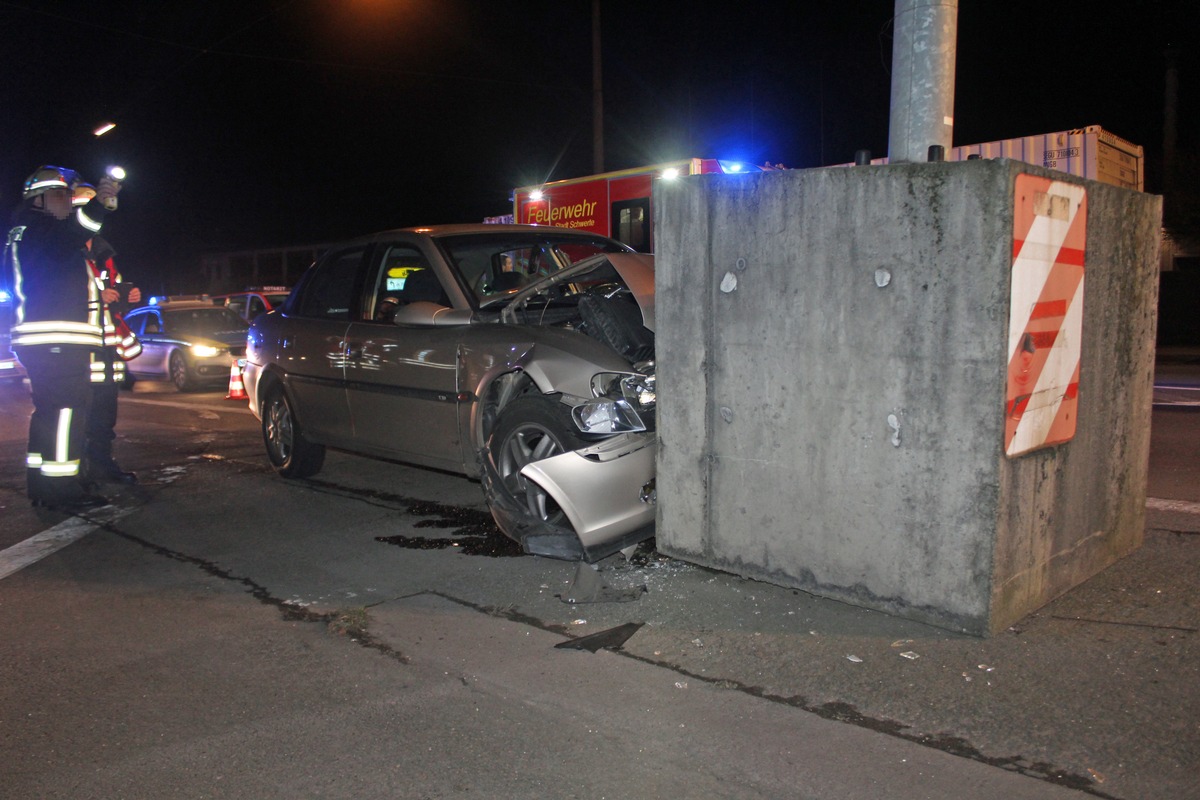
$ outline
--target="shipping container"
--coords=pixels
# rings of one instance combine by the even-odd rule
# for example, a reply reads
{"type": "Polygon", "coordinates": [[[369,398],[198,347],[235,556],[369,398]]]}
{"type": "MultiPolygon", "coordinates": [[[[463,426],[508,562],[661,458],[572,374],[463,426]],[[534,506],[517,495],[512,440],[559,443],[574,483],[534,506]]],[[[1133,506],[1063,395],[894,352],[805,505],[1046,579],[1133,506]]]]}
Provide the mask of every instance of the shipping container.
{"type": "Polygon", "coordinates": [[[947,156],[948,161],[966,160],[971,157],[992,158],[1008,158],[1053,169],[1073,175],[1144,192],[1144,154],[1142,146],[1133,144],[1097,126],[1089,126],[1084,128],[972,145],[954,147],[947,156]]]}
{"type": "MultiPolygon", "coordinates": [[[[1089,127],[978,144],[953,147],[945,156],[945,161],[960,161],[972,158],[1007,158],[1053,169],[1069,174],[1139,191],[1144,191],[1144,152],[1142,146],[1133,144],[1098,126],[1089,127]]],[[[888,164],[888,158],[871,159],[873,165],[888,164]]]]}

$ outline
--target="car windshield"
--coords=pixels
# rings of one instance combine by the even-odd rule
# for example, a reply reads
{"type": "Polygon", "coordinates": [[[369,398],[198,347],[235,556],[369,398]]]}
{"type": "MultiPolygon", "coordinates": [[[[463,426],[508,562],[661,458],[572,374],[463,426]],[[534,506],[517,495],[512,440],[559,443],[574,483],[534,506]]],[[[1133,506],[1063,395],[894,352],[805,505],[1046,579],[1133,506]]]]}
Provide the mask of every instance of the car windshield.
{"type": "Polygon", "coordinates": [[[440,237],[438,242],[481,306],[498,297],[509,295],[527,285],[552,274],[578,261],[600,253],[624,252],[629,249],[613,240],[598,236],[592,237],[557,235],[550,229],[545,232],[459,235],[440,237]]]}
{"type": "Polygon", "coordinates": [[[164,323],[167,330],[177,334],[205,335],[219,332],[242,331],[248,329],[248,323],[226,307],[206,307],[171,310],[164,312],[164,323]]]}

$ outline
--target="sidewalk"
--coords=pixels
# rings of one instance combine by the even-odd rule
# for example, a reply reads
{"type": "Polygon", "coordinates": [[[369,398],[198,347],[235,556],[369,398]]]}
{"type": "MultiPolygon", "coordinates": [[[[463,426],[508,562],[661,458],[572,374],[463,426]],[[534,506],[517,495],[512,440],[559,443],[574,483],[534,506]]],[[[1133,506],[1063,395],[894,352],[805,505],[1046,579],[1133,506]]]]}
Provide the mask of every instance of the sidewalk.
{"type": "Polygon", "coordinates": [[[831,719],[846,722],[1101,797],[1200,799],[1200,514],[1195,503],[1149,507],[1145,544],[1137,551],[1001,633],[986,640],[957,635],[788,590],[669,562],[660,571],[614,567],[603,575],[615,588],[647,583],[650,593],[636,604],[578,607],[589,633],[635,620],[647,622],[622,648],[634,657],[673,668],[688,678],[740,690],[831,719]]]}

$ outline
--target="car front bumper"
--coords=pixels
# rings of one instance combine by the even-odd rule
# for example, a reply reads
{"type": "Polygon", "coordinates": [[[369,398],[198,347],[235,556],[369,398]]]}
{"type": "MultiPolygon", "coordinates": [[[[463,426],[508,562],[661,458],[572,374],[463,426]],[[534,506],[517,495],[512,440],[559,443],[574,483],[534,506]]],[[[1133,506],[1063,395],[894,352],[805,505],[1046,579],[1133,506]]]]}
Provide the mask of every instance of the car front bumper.
{"type": "Polygon", "coordinates": [[[583,449],[564,453],[528,464],[520,474],[539,485],[562,509],[572,527],[554,525],[533,517],[504,491],[498,474],[486,450],[482,452],[483,474],[493,513],[504,530],[514,531],[525,552],[557,558],[594,562],[653,536],[656,509],[652,498],[657,444],[656,433],[618,435],[583,449]]]}

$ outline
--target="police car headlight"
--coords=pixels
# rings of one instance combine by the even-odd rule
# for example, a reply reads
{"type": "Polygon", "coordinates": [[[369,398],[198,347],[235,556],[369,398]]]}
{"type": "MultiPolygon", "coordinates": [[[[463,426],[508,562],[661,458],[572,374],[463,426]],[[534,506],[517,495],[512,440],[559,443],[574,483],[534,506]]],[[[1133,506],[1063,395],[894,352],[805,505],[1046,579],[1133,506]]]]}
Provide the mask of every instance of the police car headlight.
{"type": "Polygon", "coordinates": [[[192,345],[191,350],[196,357],[205,358],[214,357],[220,354],[222,350],[218,348],[206,345],[192,345]]]}

